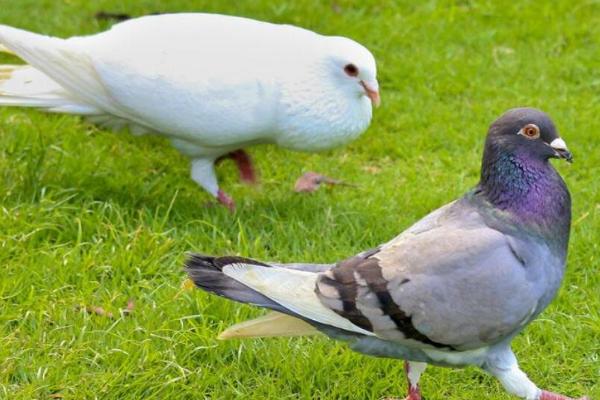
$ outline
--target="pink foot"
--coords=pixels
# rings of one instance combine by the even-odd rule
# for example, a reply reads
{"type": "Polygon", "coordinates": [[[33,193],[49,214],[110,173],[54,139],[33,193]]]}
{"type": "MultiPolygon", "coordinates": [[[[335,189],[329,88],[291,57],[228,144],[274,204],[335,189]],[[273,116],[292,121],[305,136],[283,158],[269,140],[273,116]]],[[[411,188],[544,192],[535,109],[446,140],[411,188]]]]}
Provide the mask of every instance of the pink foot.
{"type": "MultiPolygon", "coordinates": [[[[540,400],[576,400],[572,398],[562,395],[546,391],[542,391],[542,393],[540,397],[540,400]]],[[[586,396],[579,398],[578,400],[588,400],[590,399],[586,396]]]]}
{"type": "Polygon", "coordinates": [[[413,392],[413,388],[410,388],[408,396],[404,399],[407,400],[422,400],[422,398],[419,390],[417,387],[413,392]]]}
{"type": "Polygon", "coordinates": [[[413,392],[409,391],[409,395],[406,398],[402,399],[394,397],[391,397],[383,398],[383,400],[422,400],[422,398],[419,391],[417,390],[413,392]]]}
{"type": "Polygon", "coordinates": [[[419,386],[412,386],[409,382],[409,387],[408,396],[403,400],[422,400],[422,399],[420,391],[419,386]]]}
{"type": "Polygon", "coordinates": [[[233,199],[228,195],[226,193],[219,189],[217,193],[217,198],[218,202],[227,207],[231,212],[235,212],[235,203],[233,199]]]}
{"type": "Polygon", "coordinates": [[[240,178],[243,182],[251,184],[257,184],[257,178],[254,167],[253,163],[248,153],[241,149],[233,152],[229,153],[229,157],[233,159],[237,166],[240,174],[240,178]]]}

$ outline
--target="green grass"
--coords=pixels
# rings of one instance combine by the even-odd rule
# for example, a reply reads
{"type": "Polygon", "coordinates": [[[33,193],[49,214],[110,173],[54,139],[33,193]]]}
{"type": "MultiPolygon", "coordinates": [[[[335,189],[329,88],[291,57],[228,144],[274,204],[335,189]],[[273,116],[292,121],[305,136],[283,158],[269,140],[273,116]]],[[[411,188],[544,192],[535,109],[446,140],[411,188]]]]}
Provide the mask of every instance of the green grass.
{"type": "MultiPolygon", "coordinates": [[[[225,327],[261,312],[181,287],[184,276],[180,268],[186,251],[250,256],[261,259],[288,261],[333,261],[386,241],[431,210],[459,196],[477,182],[483,140],[488,124],[507,108],[528,104],[549,112],[577,159],[572,166],[556,163],[570,188],[574,200],[572,240],[566,277],[558,298],[513,344],[523,367],[539,386],[569,394],[600,399],[600,281],[598,270],[600,243],[600,149],[600,2],[430,1],[418,2],[341,1],[235,2],[144,0],[139,2],[64,0],[0,0],[0,22],[60,36],[90,33],[106,29],[109,23],[96,21],[92,15],[101,9],[139,15],[159,11],[213,11],[301,25],[323,33],[347,35],[370,47],[378,60],[383,100],[370,129],[359,140],[344,148],[317,155],[291,153],[268,146],[251,149],[264,182],[258,189],[241,186],[231,163],[218,167],[222,186],[238,200],[238,210],[233,216],[222,207],[204,207],[209,197],[188,178],[188,162],[162,139],[118,134],[98,129],[77,118],[15,109],[0,110],[0,398],[29,400],[61,395],[66,399],[372,399],[405,393],[401,361],[370,358],[349,351],[344,345],[319,338],[217,342],[214,336],[225,327]],[[292,193],[294,179],[309,169],[354,183],[359,187],[334,187],[305,196],[292,193]],[[98,305],[116,314],[114,319],[88,314],[79,307],[98,305]],[[130,317],[118,317],[128,299],[134,299],[136,309],[130,317]]],[[[427,399],[509,399],[496,380],[475,369],[456,370],[430,367],[421,382],[427,399]]],[[[2,56],[0,63],[15,62],[14,57],[2,56]]]]}

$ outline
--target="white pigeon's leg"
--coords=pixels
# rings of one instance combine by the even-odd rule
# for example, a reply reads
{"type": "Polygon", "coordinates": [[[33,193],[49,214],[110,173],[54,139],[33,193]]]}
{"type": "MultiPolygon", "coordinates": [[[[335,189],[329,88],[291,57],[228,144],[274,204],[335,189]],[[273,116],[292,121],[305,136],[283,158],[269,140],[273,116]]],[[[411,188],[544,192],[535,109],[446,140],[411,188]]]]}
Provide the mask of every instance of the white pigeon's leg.
{"type": "Polygon", "coordinates": [[[214,167],[214,160],[206,158],[197,158],[192,160],[191,165],[191,175],[192,179],[208,192],[218,199],[218,201],[232,211],[236,208],[233,199],[224,192],[219,189],[214,167]]]}
{"type": "Polygon", "coordinates": [[[409,361],[405,361],[405,366],[404,366],[408,382],[408,397],[405,398],[405,400],[421,400],[421,396],[420,389],[418,385],[419,380],[427,365],[426,363],[409,361]]]}
{"type": "Polygon", "coordinates": [[[226,154],[216,159],[215,164],[217,164],[227,158],[232,159],[235,163],[238,169],[240,175],[240,179],[245,183],[252,184],[256,184],[258,180],[256,174],[255,168],[251,158],[249,154],[243,149],[239,149],[226,154]]]}
{"type": "MultiPolygon", "coordinates": [[[[514,395],[527,400],[575,400],[575,399],[562,395],[546,391],[540,390],[519,367],[516,358],[510,349],[506,348],[504,351],[498,352],[488,359],[484,367],[485,370],[495,376],[501,383],[507,392],[514,395]]],[[[586,396],[578,400],[588,400],[586,396]]]]}
{"type": "Polygon", "coordinates": [[[246,183],[252,184],[256,184],[257,182],[256,172],[251,158],[249,154],[244,150],[240,149],[232,152],[229,154],[236,164],[239,171],[241,180],[246,183]]]}

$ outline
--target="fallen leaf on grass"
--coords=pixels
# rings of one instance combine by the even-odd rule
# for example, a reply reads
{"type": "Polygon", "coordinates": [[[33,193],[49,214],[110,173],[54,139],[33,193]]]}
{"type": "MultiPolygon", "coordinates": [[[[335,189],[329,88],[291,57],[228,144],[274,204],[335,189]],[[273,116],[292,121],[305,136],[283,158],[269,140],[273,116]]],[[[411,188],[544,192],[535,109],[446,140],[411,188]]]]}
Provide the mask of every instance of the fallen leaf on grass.
{"type": "Polygon", "coordinates": [[[334,179],[315,172],[310,171],[304,174],[296,181],[294,189],[297,192],[315,192],[323,182],[330,185],[335,185],[356,186],[351,184],[343,182],[344,181],[334,179]]]}
{"type": "Polygon", "coordinates": [[[128,315],[132,314],[135,308],[135,304],[133,300],[131,299],[129,300],[128,301],[127,306],[123,309],[121,311],[124,316],[128,316],[128,315]]]}
{"type": "Polygon", "coordinates": [[[110,312],[106,311],[103,307],[97,306],[87,306],[83,307],[80,307],[80,309],[84,309],[88,314],[93,314],[105,317],[112,318],[113,318],[113,314],[110,312]]]}
{"type": "Polygon", "coordinates": [[[192,279],[187,278],[182,282],[181,287],[184,290],[190,290],[195,289],[196,286],[192,279]]]}
{"type": "Polygon", "coordinates": [[[381,172],[381,168],[377,166],[373,165],[366,165],[361,168],[362,170],[371,174],[378,174],[381,172]]]}
{"type": "MultiPolygon", "coordinates": [[[[82,309],[86,311],[86,313],[100,316],[105,317],[112,319],[114,316],[112,312],[106,311],[103,307],[91,305],[92,306],[77,307],[78,309],[82,309]]],[[[121,309],[122,316],[127,316],[132,314],[134,310],[135,306],[134,300],[130,299],[127,304],[125,308],[121,309]]]]}

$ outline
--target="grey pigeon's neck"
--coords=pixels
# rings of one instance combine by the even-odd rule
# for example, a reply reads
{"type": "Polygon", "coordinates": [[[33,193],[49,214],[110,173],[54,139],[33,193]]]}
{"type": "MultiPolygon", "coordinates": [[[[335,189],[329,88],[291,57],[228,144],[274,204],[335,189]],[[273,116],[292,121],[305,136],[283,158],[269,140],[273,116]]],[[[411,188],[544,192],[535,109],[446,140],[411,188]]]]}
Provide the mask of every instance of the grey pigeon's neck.
{"type": "Polygon", "coordinates": [[[526,231],[533,232],[557,244],[566,250],[570,230],[571,210],[570,194],[562,179],[548,161],[537,158],[523,151],[516,149],[511,152],[489,146],[485,152],[482,168],[481,180],[475,192],[478,197],[482,197],[489,202],[494,209],[504,211],[515,225],[519,226],[526,231]]]}

